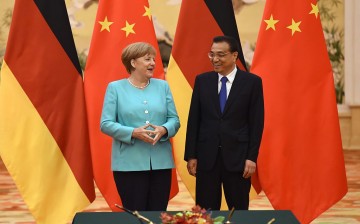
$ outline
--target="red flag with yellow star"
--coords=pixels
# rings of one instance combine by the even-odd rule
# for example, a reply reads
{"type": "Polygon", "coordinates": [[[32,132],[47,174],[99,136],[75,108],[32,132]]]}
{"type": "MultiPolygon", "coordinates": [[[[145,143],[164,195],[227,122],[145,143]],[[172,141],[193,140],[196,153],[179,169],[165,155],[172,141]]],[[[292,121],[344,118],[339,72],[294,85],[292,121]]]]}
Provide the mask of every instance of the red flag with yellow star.
{"type": "MultiPolygon", "coordinates": [[[[120,204],[120,200],[113,177],[111,169],[111,138],[100,132],[100,119],[104,96],[106,88],[109,82],[128,77],[128,75],[121,61],[121,54],[124,47],[131,43],[138,42],[147,42],[153,45],[157,49],[156,64],[156,68],[154,74],[154,78],[164,78],[164,73],[151,16],[149,5],[147,0],[136,0],[132,1],[120,0],[109,0],[105,1],[99,1],[98,9],[89,53],[85,71],[85,93],[87,106],[90,137],[90,141],[95,181],[100,191],[109,205],[114,210],[119,210],[113,205],[120,204]]],[[[174,169],[171,193],[171,198],[178,192],[178,188],[175,170],[174,169]]]]}
{"type": "Polygon", "coordinates": [[[262,188],[275,209],[291,210],[302,223],[308,223],[325,211],[342,198],[347,193],[347,185],[334,86],[333,74],[327,51],[316,0],[299,0],[287,1],[267,0],[261,25],[251,71],[262,77],[263,81],[265,108],[265,123],[264,132],[258,159],[258,176],[253,178],[253,183],[259,192],[262,188]]]}

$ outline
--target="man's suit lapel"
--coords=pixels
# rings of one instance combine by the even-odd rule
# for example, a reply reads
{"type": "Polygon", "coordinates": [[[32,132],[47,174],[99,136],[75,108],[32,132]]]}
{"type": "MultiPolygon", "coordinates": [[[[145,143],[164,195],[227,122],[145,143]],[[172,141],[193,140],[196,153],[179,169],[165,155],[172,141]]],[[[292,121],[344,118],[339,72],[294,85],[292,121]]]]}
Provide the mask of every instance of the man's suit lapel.
{"type": "Polygon", "coordinates": [[[213,71],[213,76],[212,74],[211,79],[209,85],[209,90],[211,91],[210,96],[212,98],[212,102],[214,102],[214,106],[217,114],[221,115],[220,106],[220,104],[218,92],[218,73],[214,72],[213,71]]]}
{"type": "Polygon", "coordinates": [[[230,92],[227,100],[225,106],[223,114],[225,114],[226,113],[228,109],[237,97],[236,97],[245,84],[245,80],[243,75],[241,75],[241,72],[238,68],[237,71],[233,84],[232,84],[230,92]]]}

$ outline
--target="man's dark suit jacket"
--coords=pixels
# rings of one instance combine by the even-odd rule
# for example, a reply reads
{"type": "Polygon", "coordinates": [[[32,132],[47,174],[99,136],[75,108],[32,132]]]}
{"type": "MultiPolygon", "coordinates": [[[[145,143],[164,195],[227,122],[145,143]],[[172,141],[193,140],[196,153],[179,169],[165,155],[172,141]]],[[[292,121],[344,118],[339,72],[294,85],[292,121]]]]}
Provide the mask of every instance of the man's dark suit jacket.
{"type": "Polygon", "coordinates": [[[187,161],[193,158],[197,159],[197,169],[204,170],[209,170],[214,166],[219,150],[221,151],[225,166],[228,171],[238,171],[243,172],[246,159],[256,162],[263,131],[264,121],[264,104],[261,78],[253,74],[238,69],[228,97],[226,103],[223,114],[221,114],[218,91],[218,73],[214,72],[208,72],[197,76],[195,82],[189,114],[188,121],[184,159],[187,161]]]}

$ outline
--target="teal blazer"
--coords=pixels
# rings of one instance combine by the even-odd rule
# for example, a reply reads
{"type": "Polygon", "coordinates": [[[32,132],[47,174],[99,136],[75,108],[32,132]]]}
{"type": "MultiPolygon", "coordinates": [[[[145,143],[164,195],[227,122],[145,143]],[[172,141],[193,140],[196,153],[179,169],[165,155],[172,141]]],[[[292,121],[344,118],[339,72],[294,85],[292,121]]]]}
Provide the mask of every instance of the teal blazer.
{"type": "Polygon", "coordinates": [[[109,83],[106,92],[101,117],[100,128],[102,132],[112,137],[112,144],[111,167],[113,171],[136,171],[164,169],[174,168],[174,163],[171,144],[169,138],[174,136],[177,132],[180,126],[179,119],[168,83],[166,81],[152,78],[149,85],[143,90],[134,87],[125,79],[120,80],[109,83]],[[162,137],[155,145],[153,145],[131,137],[133,130],[138,127],[145,125],[149,123],[159,126],[164,126],[168,131],[167,135],[162,137]]]}

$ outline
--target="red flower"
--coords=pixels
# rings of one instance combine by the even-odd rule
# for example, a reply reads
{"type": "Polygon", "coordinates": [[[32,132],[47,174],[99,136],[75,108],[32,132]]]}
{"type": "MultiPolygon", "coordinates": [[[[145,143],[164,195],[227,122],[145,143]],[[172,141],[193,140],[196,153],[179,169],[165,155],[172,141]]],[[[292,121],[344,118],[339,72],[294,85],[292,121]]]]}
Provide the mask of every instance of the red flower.
{"type": "MultiPolygon", "coordinates": [[[[213,224],[214,222],[214,221],[211,217],[211,211],[208,211],[202,208],[198,205],[192,207],[191,211],[185,211],[174,214],[176,215],[171,215],[165,212],[161,213],[160,219],[161,218],[163,224],[199,224],[197,223],[206,224],[213,224]]],[[[215,224],[220,222],[225,219],[223,218],[225,217],[220,216],[215,218],[215,224]]]]}

